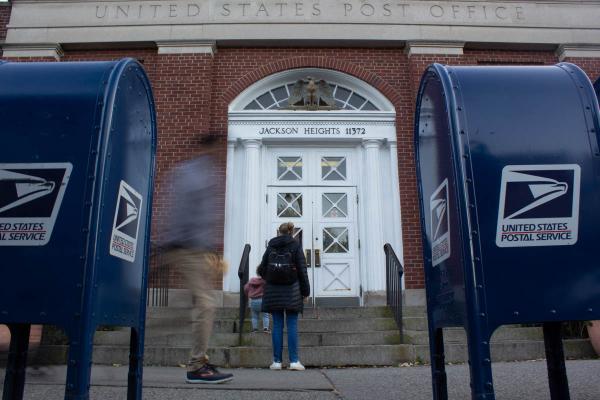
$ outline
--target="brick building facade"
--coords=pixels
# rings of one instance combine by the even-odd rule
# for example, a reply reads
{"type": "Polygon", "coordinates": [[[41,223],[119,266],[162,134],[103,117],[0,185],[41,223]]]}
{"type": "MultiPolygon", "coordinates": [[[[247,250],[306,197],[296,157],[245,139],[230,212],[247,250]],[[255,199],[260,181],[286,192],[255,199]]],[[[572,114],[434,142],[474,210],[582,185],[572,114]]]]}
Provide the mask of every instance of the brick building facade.
{"type": "MultiPolygon", "coordinates": [[[[308,33],[306,38],[292,28],[291,16],[284,23],[294,39],[271,40],[268,32],[249,31],[249,38],[235,40],[223,33],[204,33],[191,29],[177,38],[154,36],[146,31],[131,34],[121,42],[103,36],[110,16],[118,29],[136,28],[137,24],[121,21],[147,12],[151,20],[152,10],[146,11],[144,2],[88,2],[90,23],[85,37],[77,38],[80,27],[75,18],[85,5],[73,5],[72,36],[38,32],[56,23],[56,28],[64,29],[68,16],[56,14],[57,20],[33,21],[34,13],[55,12],[52,6],[68,7],[58,1],[34,5],[16,0],[11,3],[0,3],[0,46],[4,51],[3,58],[12,61],[76,61],[111,60],[132,56],[143,63],[152,82],[158,114],[158,155],[156,192],[154,208],[155,236],[160,234],[159,224],[168,201],[164,178],[173,164],[194,155],[199,134],[218,134],[222,148],[214,174],[222,184],[218,194],[221,248],[235,270],[244,241],[252,240],[255,249],[272,233],[270,226],[279,219],[269,216],[269,206],[255,204],[259,219],[244,219],[253,204],[243,197],[264,199],[276,185],[263,176],[248,176],[261,184],[257,193],[252,192],[231,175],[240,167],[230,165],[235,159],[248,167],[250,157],[260,157],[262,169],[267,167],[271,149],[277,166],[291,171],[294,167],[290,152],[297,148],[307,169],[307,157],[321,157],[320,168],[332,168],[331,159],[338,160],[334,168],[340,168],[346,157],[354,163],[355,182],[346,186],[323,186],[326,192],[338,190],[340,198],[356,193],[367,200],[357,206],[355,218],[339,225],[313,220],[310,231],[322,230],[332,245],[362,243],[351,258],[323,258],[332,264],[342,263],[356,272],[331,271],[329,277],[337,292],[346,290],[362,304],[385,289],[381,282],[383,254],[377,253],[384,241],[391,241],[405,266],[405,286],[415,302],[421,301],[424,284],[420,225],[413,142],[413,116],[420,77],[427,66],[434,62],[455,65],[546,65],[564,61],[577,63],[593,81],[600,76],[600,23],[588,28],[571,27],[570,32],[580,40],[574,44],[554,34],[555,14],[548,15],[548,26],[544,26],[544,15],[530,13],[528,1],[510,17],[511,6],[495,6],[497,20],[482,29],[488,32],[505,30],[512,39],[477,39],[467,28],[444,41],[441,33],[423,33],[423,37],[407,36],[379,39],[375,30],[361,40],[332,42],[325,32],[308,33]],[[373,103],[389,104],[392,117],[393,139],[380,137],[344,142],[341,147],[328,138],[319,138],[312,141],[296,138],[287,145],[282,139],[254,150],[256,138],[232,137],[234,119],[241,115],[239,125],[252,125],[252,108],[233,109],[232,105],[244,97],[249,108],[252,98],[246,96],[257,84],[274,93],[277,88],[269,85],[269,79],[291,71],[304,71],[332,76],[328,83],[352,90],[373,103]],[[528,18],[527,11],[536,22],[526,28],[532,37],[513,36],[514,25],[525,30],[520,19],[528,18]],[[384,173],[369,171],[370,159],[389,170],[384,173]],[[388,202],[396,196],[399,209],[388,214],[388,202]],[[378,214],[371,214],[374,204],[384,205],[378,214]],[[336,156],[319,153],[322,144],[336,156]],[[375,186],[369,177],[384,176],[375,186]],[[546,30],[552,39],[539,39],[546,30]],[[254,232],[251,226],[257,222],[262,226],[254,232]],[[28,14],[33,22],[28,29],[28,14]],[[380,194],[371,198],[373,189],[380,194]]],[[[361,8],[349,1],[344,10],[348,15],[358,9],[364,19],[378,8],[383,16],[369,26],[384,30],[389,4],[363,2],[361,8]]],[[[203,7],[195,2],[173,2],[165,12],[175,21],[185,11],[189,17],[201,12],[203,7]]],[[[246,11],[252,19],[265,16],[277,3],[250,2],[246,11]]],[[[317,185],[301,177],[302,184],[282,182],[305,197],[330,194],[307,189],[317,185]]],[[[468,19],[471,12],[488,12],[484,1],[482,11],[475,8],[429,8],[429,18],[458,10],[468,19]]],[[[322,123],[328,111],[315,111],[319,117],[303,114],[306,120],[297,126],[334,126],[322,123]]],[[[228,292],[236,292],[234,272],[216,284],[228,292]]],[[[313,8],[305,7],[300,10],[317,18],[327,10],[314,1],[313,8]]],[[[218,3],[221,17],[236,10],[232,5],[218,3]]],[[[184,285],[174,270],[170,284],[173,289],[184,285]]],[[[447,24],[435,22],[445,32],[455,24],[451,19],[447,24]]],[[[166,3],[154,10],[154,18],[160,18],[166,3]]],[[[261,104],[261,118],[272,121],[261,104]]],[[[324,244],[313,245],[314,249],[327,253],[324,244]]],[[[345,214],[351,214],[349,205],[343,202],[345,214]]],[[[165,28],[165,21],[158,22],[157,31],[165,28]]],[[[236,25],[230,29],[245,30],[244,26],[236,25]]],[[[328,295],[322,287],[322,297],[340,295],[328,295]]],[[[152,29],[152,20],[143,26],[152,29]]],[[[204,21],[195,27],[210,26],[204,21]]],[[[386,125],[379,121],[371,126],[386,125]]],[[[249,173],[242,167],[239,173],[249,173]]]]}

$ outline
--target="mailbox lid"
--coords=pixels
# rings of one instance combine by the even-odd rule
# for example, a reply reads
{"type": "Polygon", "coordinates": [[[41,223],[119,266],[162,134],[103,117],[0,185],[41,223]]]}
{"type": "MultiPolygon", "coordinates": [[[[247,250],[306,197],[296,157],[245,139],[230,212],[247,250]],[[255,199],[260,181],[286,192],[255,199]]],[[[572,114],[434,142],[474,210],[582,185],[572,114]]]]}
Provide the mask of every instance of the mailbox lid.
{"type": "MultiPolygon", "coordinates": [[[[16,230],[18,235],[34,234],[42,224],[47,233],[44,239],[5,240],[0,247],[3,261],[0,265],[0,311],[4,322],[32,322],[65,324],[81,311],[87,255],[87,236],[89,232],[96,158],[99,142],[99,127],[107,78],[115,63],[111,62],[78,63],[0,63],[0,117],[1,125],[0,168],[5,178],[3,184],[12,185],[10,190],[3,190],[5,211],[0,212],[0,223],[5,224],[4,235],[16,230]],[[37,197],[21,198],[14,192],[14,179],[23,175],[49,192],[37,197]],[[31,229],[14,228],[15,223],[32,225],[31,229]],[[13,207],[15,201],[23,201],[13,207]],[[18,197],[9,198],[11,193],[18,197]]],[[[24,188],[20,195],[28,194],[24,188]]]]}
{"type": "Polygon", "coordinates": [[[140,317],[141,308],[145,308],[145,297],[150,239],[150,227],[157,132],[155,107],[149,80],[141,65],[132,59],[120,60],[109,79],[107,112],[103,121],[103,140],[100,151],[106,161],[99,167],[103,185],[97,194],[99,198],[97,211],[99,216],[95,231],[97,235],[93,243],[94,261],[94,279],[92,304],[95,323],[134,326],[140,317]]]}
{"type": "Polygon", "coordinates": [[[466,324],[465,272],[463,268],[465,263],[462,219],[457,182],[457,162],[460,166],[460,159],[455,156],[457,143],[455,143],[453,106],[450,97],[446,94],[451,93],[451,84],[444,66],[432,64],[423,75],[417,101],[415,124],[415,143],[423,244],[425,279],[427,294],[427,303],[430,320],[436,327],[453,326],[462,326],[466,324]]]}
{"type": "Polygon", "coordinates": [[[469,198],[477,205],[469,217],[476,234],[473,245],[476,271],[480,271],[480,283],[484,287],[488,321],[491,327],[507,323],[591,319],[600,317],[600,270],[595,254],[599,236],[600,213],[597,204],[600,199],[598,141],[594,130],[598,125],[598,111],[592,86],[586,75],[575,65],[562,64],[555,66],[525,67],[450,67],[457,103],[456,118],[460,129],[465,131],[465,170],[472,183],[466,185],[469,198]],[[508,231],[516,232],[517,241],[508,241],[508,231]]]}

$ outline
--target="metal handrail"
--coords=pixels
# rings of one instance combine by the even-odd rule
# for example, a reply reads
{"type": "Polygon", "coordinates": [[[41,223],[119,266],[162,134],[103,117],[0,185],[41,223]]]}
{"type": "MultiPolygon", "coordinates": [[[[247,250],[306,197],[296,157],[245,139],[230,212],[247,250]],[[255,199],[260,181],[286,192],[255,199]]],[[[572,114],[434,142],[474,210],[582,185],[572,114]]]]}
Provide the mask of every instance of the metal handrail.
{"type": "Polygon", "coordinates": [[[245,244],[242,256],[240,262],[238,270],[238,276],[240,279],[240,288],[239,311],[239,336],[238,341],[240,346],[242,345],[242,341],[243,329],[245,320],[247,303],[247,298],[244,291],[244,285],[248,282],[249,278],[249,256],[251,248],[250,244],[245,244]]]}
{"type": "Polygon", "coordinates": [[[384,250],[386,257],[386,286],[387,304],[392,310],[396,324],[399,330],[401,344],[403,341],[403,318],[402,283],[402,278],[404,271],[403,267],[390,244],[386,243],[384,246],[384,250]]]}
{"type": "Polygon", "coordinates": [[[151,246],[150,257],[149,275],[147,291],[147,306],[152,307],[168,307],[168,302],[169,280],[170,266],[165,260],[164,254],[165,252],[164,248],[153,243],[151,246]]]}

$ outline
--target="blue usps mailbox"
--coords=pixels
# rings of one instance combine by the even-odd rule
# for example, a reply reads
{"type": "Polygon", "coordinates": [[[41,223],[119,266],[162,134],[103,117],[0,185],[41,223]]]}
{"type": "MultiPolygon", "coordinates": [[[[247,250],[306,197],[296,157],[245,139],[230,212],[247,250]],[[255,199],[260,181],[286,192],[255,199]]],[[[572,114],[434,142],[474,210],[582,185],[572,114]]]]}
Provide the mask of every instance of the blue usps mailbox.
{"type": "Polygon", "coordinates": [[[22,399],[30,324],[50,324],[62,327],[70,338],[65,399],[88,399],[90,379],[93,336],[98,325],[131,326],[131,345],[128,399],[141,399],[141,387],[150,224],[156,140],[156,122],[153,98],[148,79],[141,65],[129,58],[116,62],[57,63],[0,63],[0,250],[2,257],[0,268],[0,322],[10,327],[11,339],[3,399],[22,399]]]}
{"type": "Polygon", "coordinates": [[[504,324],[543,323],[552,399],[569,399],[559,321],[600,319],[600,267],[595,256],[599,240],[600,154],[598,143],[600,128],[600,112],[591,82],[576,65],[563,63],[555,66],[525,67],[450,67],[434,64],[423,75],[416,109],[415,140],[422,225],[434,400],[447,399],[442,327],[465,327],[467,334],[473,399],[494,399],[491,368],[490,339],[495,329],[504,324]]]}

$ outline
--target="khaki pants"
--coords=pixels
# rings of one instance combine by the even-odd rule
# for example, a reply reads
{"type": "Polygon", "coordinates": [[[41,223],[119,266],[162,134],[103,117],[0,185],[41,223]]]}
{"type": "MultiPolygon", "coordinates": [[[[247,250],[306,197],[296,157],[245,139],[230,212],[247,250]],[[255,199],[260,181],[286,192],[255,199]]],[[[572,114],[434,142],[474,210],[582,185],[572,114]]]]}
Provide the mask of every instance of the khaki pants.
{"type": "Polygon", "coordinates": [[[210,337],[212,333],[216,307],[216,291],[211,288],[211,283],[214,279],[217,272],[213,266],[209,264],[207,259],[208,253],[200,251],[196,251],[185,249],[177,249],[169,252],[167,257],[169,263],[180,270],[182,272],[187,285],[191,292],[193,304],[191,315],[192,347],[189,361],[188,362],[188,370],[193,371],[198,369],[208,362],[207,350],[210,337]]]}

